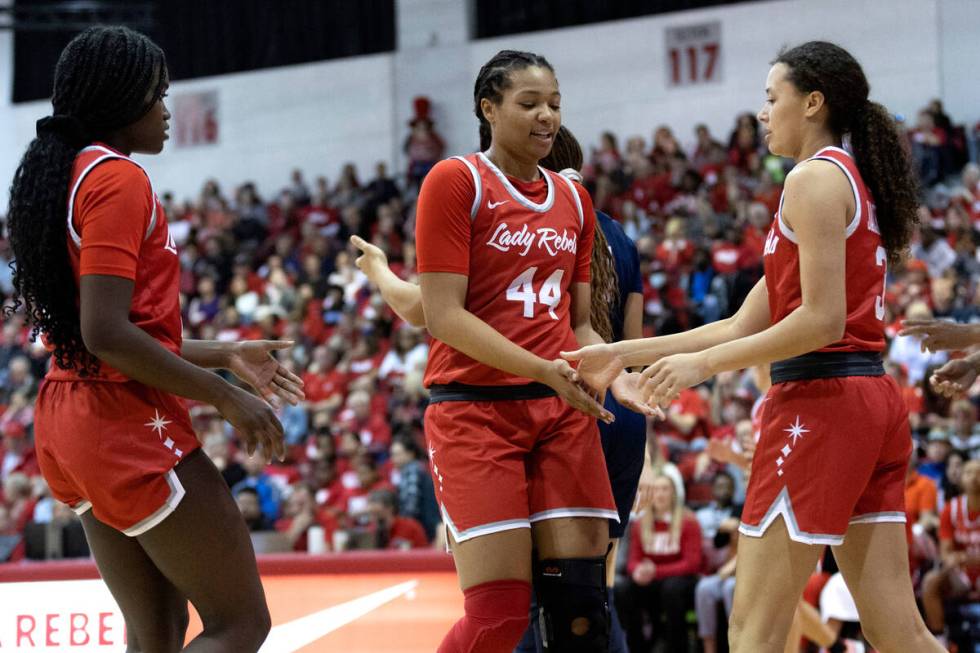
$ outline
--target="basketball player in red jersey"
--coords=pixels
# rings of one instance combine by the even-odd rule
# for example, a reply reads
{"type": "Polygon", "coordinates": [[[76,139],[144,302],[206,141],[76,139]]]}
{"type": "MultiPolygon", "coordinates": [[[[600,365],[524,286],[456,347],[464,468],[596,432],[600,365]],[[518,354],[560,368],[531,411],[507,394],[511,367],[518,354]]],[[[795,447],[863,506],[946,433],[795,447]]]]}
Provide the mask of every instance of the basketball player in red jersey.
{"type": "Polygon", "coordinates": [[[607,519],[618,519],[603,460],[595,416],[609,422],[611,415],[579,385],[577,373],[557,355],[566,344],[602,342],[590,325],[589,268],[596,220],[589,196],[582,187],[537,165],[549,152],[560,125],[560,95],[553,69],[542,56],[503,50],[482,67],[475,84],[475,111],[480,122],[482,153],[441,161],[427,176],[420,191],[416,232],[423,312],[433,340],[425,380],[432,397],[424,422],[434,481],[465,598],[465,614],[439,646],[439,653],[500,653],[512,651],[527,627],[533,572],[549,650],[576,652],[608,650],[608,616],[604,557],[609,543],[607,519]],[[532,565],[532,546],[538,554],[532,565]]]}
{"type": "Polygon", "coordinates": [[[935,633],[942,633],[946,623],[944,607],[948,600],[965,600],[980,591],[980,460],[969,460],[964,465],[962,475],[963,494],[947,502],[940,518],[939,538],[942,567],[929,572],[923,580],[923,602],[927,624],[935,633]]]}
{"type": "Polygon", "coordinates": [[[942,651],[916,610],[910,579],[904,521],[903,477],[912,447],[907,416],[896,384],[884,372],[880,353],[884,348],[884,286],[887,263],[900,259],[907,246],[917,210],[915,186],[899,136],[885,107],[868,100],[869,85],[859,64],[842,48],[826,42],[810,42],[779,54],[768,75],[767,99],[759,115],[770,151],[799,162],[787,177],[781,203],[765,245],[765,278],[753,289],[735,316],[682,334],[590,348],[569,354],[584,378],[599,386],[622,365],[652,364],[645,372],[648,400],[661,404],[722,370],[737,370],[771,362],[772,387],[763,406],[761,435],[752,464],[752,474],[742,519],[735,601],[729,630],[733,652],[782,651],[798,598],[825,545],[830,545],[859,608],[864,633],[878,651],[942,651]]]}
{"type": "Polygon", "coordinates": [[[143,169],[128,156],[134,152],[159,153],[166,139],[169,114],[163,102],[169,79],[163,52],[146,37],[123,27],[94,27],[79,34],[63,51],[54,74],[53,115],[38,121],[37,136],[24,155],[11,187],[9,230],[16,263],[14,286],[29,316],[52,350],[52,363],[36,401],[35,434],[41,470],[54,496],[78,512],[102,575],[125,617],[130,651],[256,652],[268,633],[270,621],[247,530],[223,479],[200,448],[181,396],[211,403],[238,431],[251,454],[259,444],[266,457],[283,454],[282,429],[267,403],[201,367],[225,367],[255,386],[273,403],[301,398],[300,381],[281,368],[268,353],[289,343],[256,342],[239,344],[182,341],[178,294],[179,258],[162,208],[143,169]],[[204,631],[184,649],[188,599],[202,617],[204,631]]]}

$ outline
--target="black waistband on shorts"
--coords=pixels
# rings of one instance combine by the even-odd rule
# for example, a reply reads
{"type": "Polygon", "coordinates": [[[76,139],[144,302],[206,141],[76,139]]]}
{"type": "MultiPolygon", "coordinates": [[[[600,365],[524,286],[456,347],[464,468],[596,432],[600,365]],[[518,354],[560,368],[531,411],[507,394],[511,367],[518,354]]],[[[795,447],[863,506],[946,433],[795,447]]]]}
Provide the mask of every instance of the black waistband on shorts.
{"type": "Polygon", "coordinates": [[[770,373],[772,384],[801,380],[855,376],[881,376],[885,374],[881,352],[812,352],[800,356],[772,363],[770,373]]]}
{"type": "Polygon", "coordinates": [[[429,404],[451,401],[505,401],[537,399],[556,396],[555,390],[544,384],[538,383],[504,386],[497,385],[489,386],[471,385],[453,382],[448,384],[434,384],[429,387],[430,395],[429,404]]]}

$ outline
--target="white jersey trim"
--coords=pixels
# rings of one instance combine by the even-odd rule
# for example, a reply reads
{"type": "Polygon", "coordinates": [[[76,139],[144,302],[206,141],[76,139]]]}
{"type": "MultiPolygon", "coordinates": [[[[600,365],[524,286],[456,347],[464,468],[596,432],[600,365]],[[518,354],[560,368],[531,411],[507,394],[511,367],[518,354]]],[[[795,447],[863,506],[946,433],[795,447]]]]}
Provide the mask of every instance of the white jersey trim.
{"type": "Polygon", "coordinates": [[[538,169],[546,181],[548,189],[547,195],[543,203],[538,204],[533,202],[521,194],[513,185],[507,177],[483,152],[479,152],[478,155],[487,167],[494,173],[513,199],[526,208],[533,211],[541,213],[549,211],[553,207],[555,193],[554,186],[554,182],[544,169],[539,166],[538,169]]]}
{"type": "Polygon", "coordinates": [[[167,517],[174,512],[185,495],[185,490],[182,485],[174,470],[170,469],[166,475],[166,479],[171,489],[171,494],[160,508],[152,514],[131,527],[122,532],[129,537],[136,537],[148,531],[163,521],[167,517]]]}
{"type": "Polygon", "coordinates": [[[157,201],[149,176],[141,165],[130,158],[104,147],[96,145],[91,145],[82,149],[79,154],[95,151],[103,152],[103,154],[91,163],[81,172],[74,185],[69,197],[67,219],[67,225],[70,236],[77,247],[81,248],[81,236],[77,232],[73,223],[74,204],[77,194],[84,179],[98,165],[108,160],[119,159],[129,161],[138,167],[146,176],[150,187],[152,206],[150,221],[143,239],[148,239],[156,226],[157,216],[157,201]]]}
{"type": "Polygon", "coordinates": [[[474,201],[472,205],[470,214],[471,220],[475,220],[482,200],[482,185],[479,173],[475,166],[465,158],[461,156],[454,156],[450,158],[462,161],[466,166],[470,172],[473,179],[475,192],[474,201]]]}
{"type": "MultiPolygon", "coordinates": [[[[840,148],[831,146],[823,148],[807,160],[821,160],[833,163],[843,171],[851,186],[855,202],[855,212],[845,231],[845,238],[849,238],[857,229],[860,224],[863,213],[862,204],[856,181],[845,165],[833,158],[820,155],[828,151],[834,151],[852,157],[848,152],[840,148]]],[[[799,245],[796,235],[782,217],[784,194],[781,194],[779,208],[777,212],[779,231],[793,243],[799,245]]]]}
{"type": "Polygon", "coordinates": [[[837,152],[844,155],[853,160],[850,154],[845,149],[831,146],[822,149],[815,155],[811,159],[823,160],[831,162],[838,166],[845,174],[851,186],[855,202],[855,213],[848,225],[846,231],[846,238],[849,238],[857,229],[860,223],[863,212],[862,204],[856,181],[851,173],[845,165],[839,161],[831,157],[821,156],[822,153],[829,151],[837,152]]]}
{"type": "Polygon", "coordinates": [[[86,500],[83,500],[71,507],[76,514],[80,516],[92,508],[92,503],[86,500]]]}
{"type": "Polygon", "coordinates": [[[449,530],[452,537],[455,542],[460,543],[481,536],[521,528],[531,528],[529,519],[521,519],[505,520],[477,526],[467,529],[463,531],[459,531],[450,517],[444,505],[440,505],[440,507],[444,522],[449,530]]]}
{"type": "Polygon", "coordinates": [[[799,543],[825,545],[838,545],[843,543],[844,535],[818,534],[807,533],[801,530],[796,519],[788,492],[788,488],[784,487],[777,496],[770,507],[757,526],[749,525],[743,521],[739,528],[740,533],[750,537],[762,537],[778,516],[782,515],[790,539],[799,543]]]}
{"type": "Polygon", "coordinates": [[[618,511],[596,508],[572,507],[555,509],[539,512],[531,515],[529,519],[531,523],[552,519],[571,517],[580,517],[599,518],[611,520],[620,521],[618,511]]]}
{"type": "Polygon", "coordinates": [[[562,174],[558,175],[568,186],[574,200],[580,223],[580,230],[584,228],[584,213],[580,197],[574,184],[571,179],[562,174]]]}
{"type": "Polygon", "coordinates": [[[850,524],[875,523],[906,523],[906,516],[905,512],[893,511],[891,512],[868,513],[852,517],[849,521],[850,524]]]}

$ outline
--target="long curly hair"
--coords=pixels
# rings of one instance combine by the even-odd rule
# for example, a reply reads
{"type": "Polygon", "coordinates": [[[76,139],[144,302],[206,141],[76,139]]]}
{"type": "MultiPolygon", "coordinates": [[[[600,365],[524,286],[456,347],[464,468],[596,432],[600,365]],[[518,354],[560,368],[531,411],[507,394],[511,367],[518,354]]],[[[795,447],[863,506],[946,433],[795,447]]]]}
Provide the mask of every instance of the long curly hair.
{"type": "MultiPolygon", "coordinates": [[[[591,295],[590,318],[594,330],[607,342],[611,342],[615,339],[610,315],[610,307],[617,306],[618,296],[618,280],[609,246],[602,229],[596,224],[594,241],[591,259],[591,295]]],[[[562,125],[557,132],[549,155],[539,162],[542,167],[557,172],[573,171],[581,182],[581,178],[578,172],[582,167],[584,158],[580,144],[570,130],[562,125]]]]}
{"type": "Polygon", "coordinates": [[[910,158],[891,115],[884,106],[868,99],[870,86],[861,66],[846,50],[830,42],[812,41],[781,52],[772,63],[783,63],[789,68],[788,79],[802,93],[817,91],[823,93],[828,110],[828,126],[836,136],[848,135],[857,166],[875,201],[877,221],[890,264],[898,264],[904,256],[917,223],[918,181],[913,173],[910,158]]]}
{"type": "Polygon", "coordinates": [[[502,99],[502,92],[511,86],[510,76],[512,72],[534,66],[542,67],[554,72],[552,65],[542,56],[534,53],[512,50],[502,50],[489,60],[479,71],[474,87],[474,111],[479,123],[480,148],[483,152],[491,146],[491,126],[484,116],[481,106],[482,99],[486,98],[499,105],[502,99]]]}
{"type": "Polygon", "coordinates": [[[124,27],[92,27],[79,34],[65,47],[56,66],[52,101],[54,118],[73,127],[65,131],[42,129],[39,121],[38,135],[29,145],[15,173],[10,190],[8,217],[9,237],[14,256],[12,264],[15,299],[7,314],[24,307],[32,327],[32,338],[43,332],[58,365],[65,369],[77,369],[83,376],[98,371],[98,362],[85,348],[80,329],[77,289],[67,250],[67,202],[74,159],[84,146],[141,119],[159,99],[168,82],[164,52],[147,37],[124,27]]]}

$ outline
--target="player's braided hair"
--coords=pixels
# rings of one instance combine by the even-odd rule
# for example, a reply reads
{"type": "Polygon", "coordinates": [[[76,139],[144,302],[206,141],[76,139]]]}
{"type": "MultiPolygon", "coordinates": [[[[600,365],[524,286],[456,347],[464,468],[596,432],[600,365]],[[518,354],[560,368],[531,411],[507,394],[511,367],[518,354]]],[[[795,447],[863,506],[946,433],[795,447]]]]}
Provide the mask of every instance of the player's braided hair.
{"type": "MultiPolygon", "coordinates": [[[[601,228],[596,224],[594,241],[591,259],[591,295],[590,318],[594,330],[607,342],[612,342],[614,337],[610,315],[610,307],[618,301],[618,281],[607,241],[601,228]]],[[[577,173],[582,167],[584,160],[582,149],[574,135],[562,125],[557,132],[549,155],[540,161],[541,167],[558,172],[570,169],[577,173]]]]}
{"type": "Polygon", "coordinates": [[[479,122],[480,148],[483,152],[491,146],[491,128],[481,109],[481,100],[486,98],[498,105],[502,99],[502,92],[509,87],[511,83],[510,76],[511,72],[534,66],[542,67],[554,72],[553,66],[542,56],[534,53],[511,50],[502,50],[489,60],[481,69],[476,80],[474,90],[474,110],[479,122]]]}
{"type": "Polygon", "coordinates": [[[848,134],[856,163],[874,199],[882,241],[888,253],[889,263],[896,264],[903,258],[917,221],[918,183],[912,172],[908,152],[903,146],[893,118],[884,106],[868,99],[869,84],[859,63],[843,48],[828,42],[812,41],[781,52],[772,63],[784,63],[789,69],[788,79],[802,93],[817,91],[823,93],[829,114],[829,127],[838,137],[848,134]]]}
{"type": "Polygon", "coordinates": [[[8,217],[9,237],[14,256],[12,266],[15,304],[7,309],[8,314],[24,306],[33,328],[32,337],[43,331],[59,367],[79,370],[81,374],[95,373],[99,362],[86,350],[81,335],[77,302],[77,290],[67,251],[67,206],[70,178],[75,157],[84,146],[140,119],[160,98],[168,82],[164,54],[148,37],[124,27],[92,27],[82,32],[65,47],[55,69],[52,103],[53,115],[38,121],[38,135],[29,145],[15,173],[10,190],[8,217]]]}

